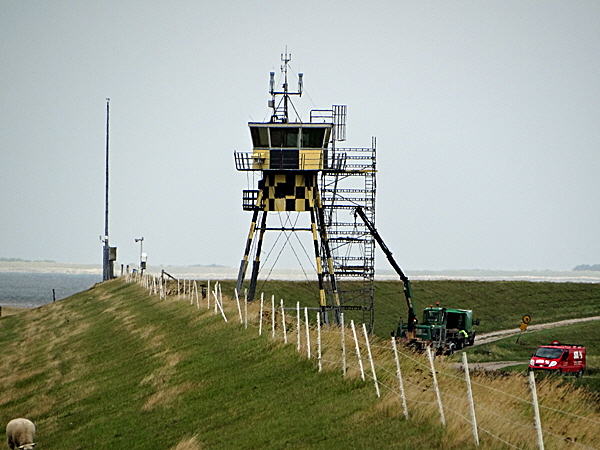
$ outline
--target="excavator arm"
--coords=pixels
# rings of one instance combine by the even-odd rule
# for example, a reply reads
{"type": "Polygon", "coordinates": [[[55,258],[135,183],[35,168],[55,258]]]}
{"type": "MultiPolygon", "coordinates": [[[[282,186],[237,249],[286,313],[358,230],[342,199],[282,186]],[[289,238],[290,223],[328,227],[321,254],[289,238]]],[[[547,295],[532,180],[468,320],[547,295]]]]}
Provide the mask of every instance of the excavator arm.
{"type": "Polygon", "coordinates": [[[358,206],[355,210],[355,216],[358,215],[363,221],[372,235],[403,283],[403,288],[408,308],[408,332],[413,333],[417,320],[412,301],[412,290],[410,281],[404,273],[393,257],[392,253],[386,245],[372,222],[367,217],[362,207],[358,206]]]}

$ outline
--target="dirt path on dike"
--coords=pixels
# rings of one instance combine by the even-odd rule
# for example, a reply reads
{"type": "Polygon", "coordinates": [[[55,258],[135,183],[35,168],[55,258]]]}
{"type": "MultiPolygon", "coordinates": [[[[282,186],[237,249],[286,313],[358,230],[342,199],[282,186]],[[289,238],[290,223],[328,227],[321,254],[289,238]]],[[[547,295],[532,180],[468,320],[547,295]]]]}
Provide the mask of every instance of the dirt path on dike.
{"type": "MultiPolygon", "coordinates": [[[[510,336],[516,335],[521,331],[518,327],[516,328],[477,335],[473,346],[489,343],[510,336]]],[[[555,328],[576,323],[600,320],[600,316],[595,316],[586,318],[572,319],[549,323],[533,325],[528,326],[528,331],[532,331],[555,328]]],[[[525,364],[529,361],[497,361],[499,362],[479,363],[475,363],[469,364],[470,370],[485,370],[487,371],[498,370],[502,368],[520,364],[525,364]]]]}

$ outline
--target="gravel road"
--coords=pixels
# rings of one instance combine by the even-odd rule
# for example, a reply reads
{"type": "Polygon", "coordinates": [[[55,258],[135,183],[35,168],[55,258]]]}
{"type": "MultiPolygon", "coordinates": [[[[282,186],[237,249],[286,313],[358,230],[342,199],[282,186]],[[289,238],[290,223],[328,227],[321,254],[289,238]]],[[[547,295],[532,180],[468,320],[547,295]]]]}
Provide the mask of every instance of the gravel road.
{"type": "MultiPolygon", "coordinates": [[[[475,341],[474,346],[480,345],[496,341],[497,340],[514,335],[516,335],[521,331],[517,326],[513,329],[504,330],[477,335],[475,341]]],[[[576,323],[591,321],[600,320],[600,316],[593,317],[576,319],[570,319],[551,323],[532,325],[528,326],[527,330],[532,331],[555,328],[576,323]]]]}

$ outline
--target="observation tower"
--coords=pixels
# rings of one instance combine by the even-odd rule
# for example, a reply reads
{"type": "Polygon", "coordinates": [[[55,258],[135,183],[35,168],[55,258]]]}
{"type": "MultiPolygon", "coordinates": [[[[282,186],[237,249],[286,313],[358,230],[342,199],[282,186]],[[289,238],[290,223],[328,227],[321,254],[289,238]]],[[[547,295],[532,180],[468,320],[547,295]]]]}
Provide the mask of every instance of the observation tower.
{"type": "Polygon", "coordinates": [[[301,96],[303,92],[303,73],[297,74],[297,90],[292,93],[288,83],[291,55],[281,54],[281,88],[276,87],[275,72],[270,73],[269,101],[270,117],[267,122],[248,122],[253,147],[251,152],[233,152],[237,171],[256,172],[258,183],[253,189],[243,190],[242,208],[253,213],[244,253],[239,269],[236,288],[241,295],[250,261],[252,266],[246,300],[251,301],[255,298],[265,232],[287,233],[289,243],[291,233],[311,232],[319,292],[318,305],[326,323],[332,318],[337,322],[341,311],[350,310],[362,312],[362,320],[372,329],[373,319],[374,240],[363,222],[353,217],[356,206],[361,206],[370,221],[375,222],[376,166],[375,138],[369,148],[338,148],[337,144],[346,139],[346,105],[335,105],[326,110],[312,109],[308,121],[301,120],[291,100],[293,96],[301,96]],[[267,227],[267,217],[280,214],[285,216],[278,227],[267,227]],[[291,220],[290,215],[310,216],[310,226],[296,226],[298,220],[291,220]]]}

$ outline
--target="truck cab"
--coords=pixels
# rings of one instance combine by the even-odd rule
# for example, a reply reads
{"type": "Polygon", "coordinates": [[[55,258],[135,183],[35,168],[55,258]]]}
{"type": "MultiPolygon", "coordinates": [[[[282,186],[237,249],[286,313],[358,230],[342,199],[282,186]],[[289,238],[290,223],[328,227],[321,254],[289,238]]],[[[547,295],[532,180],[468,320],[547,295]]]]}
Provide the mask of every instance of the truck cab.
{"type": "Polygon", "coordinates": [[[435,307],[431,306],[423,310],[423,319],[422,324],[430,327],[435,335],[437,329],[444,329],[446,341],[454,344],[455,349],[460,349],[468,345],[473,345],[475,337],[474,325],[472,311],[459,309],[435,307]]]}
{"type": "MultiPolygon", "coordinates": [[[[422,348],[427,345],[431,345],[437,352],[450,354],[468,345],[473,345],[476,333],[473,326],[478,324],[478,321],[473,321],[473,315],[471,310],[466,310],[431,306],[424,309],[422,322],[415,325],[415,337],[410,343],[417,348],[419,343],[422,348]]],[[[402,325],[402,336],[408,338],[407,325],[402,325]]]]}
{"type": "Polygon", "coordinates": [[[540,346],[532,356],[529,365],[529,371],[550,371],[562,374],[572,374],[576,376],[582,376],[586,369],[586,351],[585,347],[578,345],[561,344],[559,341],[554,341],[550,344],[540,346]]]}

